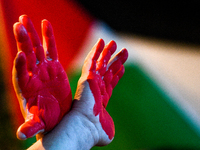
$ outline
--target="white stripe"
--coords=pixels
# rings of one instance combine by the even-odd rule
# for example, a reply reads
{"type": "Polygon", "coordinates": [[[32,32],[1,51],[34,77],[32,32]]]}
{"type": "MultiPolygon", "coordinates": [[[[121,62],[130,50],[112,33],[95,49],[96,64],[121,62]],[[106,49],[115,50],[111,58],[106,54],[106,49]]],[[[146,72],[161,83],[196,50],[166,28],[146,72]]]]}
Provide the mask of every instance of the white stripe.
{"type": "Polygon", "coordinates": [[[188,121],[200,135],[200,50],[199,52],[200,47],[181,45],[168,42],[164,42],[142,38],[137,36],[133,37],[125,37],[125,38],[133,47],[140,57],[137,59],[139,60],[138,64],[147,71],[149,75],[156,83],[173,101],[169,102],[173,105],[178,107],[177,111],[178,110],[181,115],[185,117],[186,121],[188,121]]]}

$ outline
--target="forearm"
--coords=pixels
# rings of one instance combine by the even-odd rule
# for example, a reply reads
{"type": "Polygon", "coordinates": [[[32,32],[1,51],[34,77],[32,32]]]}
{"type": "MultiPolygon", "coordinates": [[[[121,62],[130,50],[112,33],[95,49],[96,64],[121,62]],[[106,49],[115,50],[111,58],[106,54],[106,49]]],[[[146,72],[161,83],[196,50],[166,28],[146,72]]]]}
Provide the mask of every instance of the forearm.
{"type": "Polygon", "coordinates": [[[95,145],[97,144],[98,140],[98,133],[96,128],[94,124],[88,120],[89,119],[78,112],[72,110],[71,112],[66,115],[63,119],[52,131],[45,135],[42,139],[38,140],[35,144],[31,146],[28,150],[38,149],[39,150],[44,150],[48,149],[48,150],[61,149],[72,150],[70,149],[77,150],[81,150],[81,149],[85,150],[90,149],[95,145]]]}

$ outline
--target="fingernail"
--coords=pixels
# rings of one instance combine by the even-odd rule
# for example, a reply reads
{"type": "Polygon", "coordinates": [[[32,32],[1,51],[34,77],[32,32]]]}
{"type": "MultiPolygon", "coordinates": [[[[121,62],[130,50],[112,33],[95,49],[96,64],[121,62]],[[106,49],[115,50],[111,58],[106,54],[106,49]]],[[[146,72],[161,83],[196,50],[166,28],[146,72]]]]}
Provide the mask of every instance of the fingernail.
{"type": "Polygon", "coordinates": [[[21,140],[23,140],[27,139],[26,135],[24,134],[20,131],[18,131],[17,134],[17,138],[21,140]]]}
{"type": "Polygon", "coordinates": [[[111,40],[108,45],[108,48],[111,49],[116,50],[117,49],[117,45],[115,41],[113,40],[111,40]]]}
{"type": "Polygon", "coordinates": [[[49,37],[51,37],[53,35],[52,30],[53,30],[49,21],[45,19],[43,20],[42,21],[43,34],[49,37]]]}
{"type": "Polygon", "coordinates": [[[13,25],[14,34],[16,38],[17,41],[19,42],[23,42],[27,35],[27,32],[25,28],[21,23],[18,22],[13,25]]]}
{"type": "Polygon", "coordinates": [[[24,14],[25,15],[21,15],[19,18],[19,21],[22,23],[25,18],[28,18],[28,16],[24,14]]]}

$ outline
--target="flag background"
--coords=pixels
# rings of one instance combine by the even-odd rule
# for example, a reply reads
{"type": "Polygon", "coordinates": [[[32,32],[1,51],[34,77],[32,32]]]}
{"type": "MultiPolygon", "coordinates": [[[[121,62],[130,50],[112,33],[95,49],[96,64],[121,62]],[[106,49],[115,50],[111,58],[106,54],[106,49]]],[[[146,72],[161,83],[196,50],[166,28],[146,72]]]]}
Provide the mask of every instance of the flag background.
{"type": "MultiPolygon", "coordinates": [[[[12,84],[11,78],[12,64],[17,51],[12,29],[13,24],[18,21],[18,17],[23,14],[27,14],[32,20],[40,36],[40,23],[42,19],[46,19],[50,21],[54,29],[58,51],[60,61],[68,74],[73,93],[75,92],[77,81],[80,75],[80,71],[84,59],[88,52],[99,38],[103,38],[107,44],[110,40],[115,40],[118,45],[118,51],[125,46],[129,52],[129,57],[128,61],[125,65],[126,69],[124,76],[114,90],[110,101],[107,108],[115,123],[116,131],[116,135],[113,142],[107,146],[100,149],[152,149],[176,148],[180,149],[185,148],[195,149],[200,148],[200,75],[199,67],[200,63],[199,38],[199,25],[196,21],[198,17],[198,13],[193,9],[191,17],[187,15],[188,9],[184,9],[185,11],[178,10],[173,3],[165,11],[161,11],[163,7],[156,7],[148,2],[145,6],[143,1],[136,3],[132,2],[128,7],[125,1],[116,2],[110,1],[106,3],[102,2],[65,0],[49,1],[45,0],[41,1],[19,1],[8,0],[0,2],[0,69],[1,80],[0,85],[1,90],[0,99],[0,149],[25,149],[35,142],[35,138],[29,139],[25,141],[20,141],[16,139],[15,134],[17,128],[23,121],[22,117],[12,84]]],[[[182,6],[188,6],[184,2],[182,6]]],[[[95,147],[92,149],[99,149],[101,148],[95,147]]]]}

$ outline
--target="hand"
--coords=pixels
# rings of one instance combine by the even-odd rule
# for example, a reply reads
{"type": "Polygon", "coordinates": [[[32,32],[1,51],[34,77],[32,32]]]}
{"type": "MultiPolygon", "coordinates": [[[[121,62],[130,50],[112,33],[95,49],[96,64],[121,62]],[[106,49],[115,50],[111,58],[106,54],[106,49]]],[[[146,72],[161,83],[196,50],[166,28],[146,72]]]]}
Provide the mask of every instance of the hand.
{"type": "Polygon", "coordinates": [[[126,61],[128,57],[128,53],[126,49],[122,49],[114,58],[110,60],[111,56],[116,50],[117,46],[113,40],[104,47],[104,42],[101,38],[90,52],[86,58],[82,70],[82,74],[78,82],[77,90],[75,96],[74,100],[73,109],[81,113],[87,117],[96,127],[98,131],[98,136],[97,140],[96,145],[105,145],[109,144],[112,140],[114,136],[115,132],[114,124],[112,119],[108,112],[106,111],[106,107],[110,98],[112,94],[112,91],[117,84],[119,80],[123,75],[125,70],[123,65],[125,61],[126,61]]]}
{"type": "Polygon", "coordinates": [[[57,51],[54,37],[52,28],[50,23],[46,20],[42,20],[42,25],[43,47],[36,32],[30,19],[25,15],[19,17],[19,22],[15,23],[13,27],[15,37],[17,44],[18,49],[18,53],[14,62],[13,73],[13,83],[20,105],[22,113],[26,121],[18,128],[17,135],[18,138],[23,140],[32,137],[38,133],[45,133],[53,129],[60,121],[65,114],[69,111],[71,107],[72,99],[71,91],[67,76],[65,72],[58,59],[57,51]]]}

